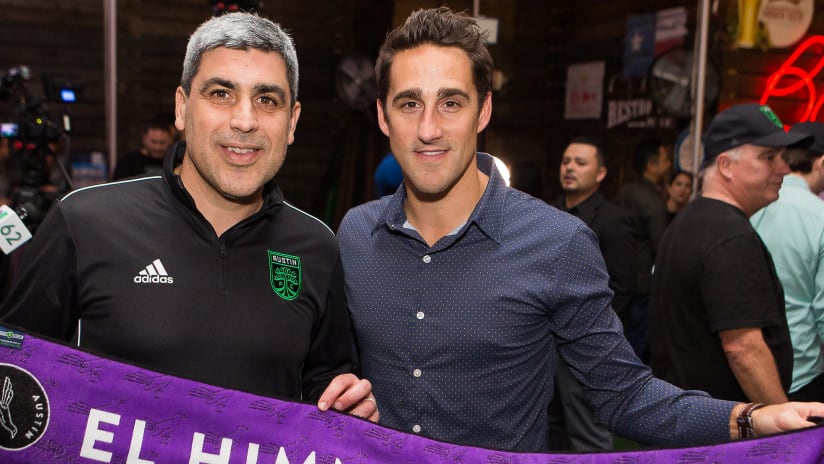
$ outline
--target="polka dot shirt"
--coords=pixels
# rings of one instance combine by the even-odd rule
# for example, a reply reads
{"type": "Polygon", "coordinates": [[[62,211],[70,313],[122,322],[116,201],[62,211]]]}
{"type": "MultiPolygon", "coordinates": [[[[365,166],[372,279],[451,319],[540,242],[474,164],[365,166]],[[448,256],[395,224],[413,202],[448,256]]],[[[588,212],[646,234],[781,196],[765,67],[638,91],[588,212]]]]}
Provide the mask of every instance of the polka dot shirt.
{"type": "Polygon", "coordinates": [[[363,376],[372,382],[384,425],[450,442],[517,451],[544,451],[547,431],[546,409],[553,390],[553,375],[559,355],[565,359],[586,389],[599,419],[621,435],[649,444],[677,444],[719,441],[729,438],[728,422],[733,403],[714,400],[699,392],[685,392],[652,377],[649,369],[637,359],[622,334],[620,322],[612,309],[607,272],[594,235],[582,222],[504,184],[489,155],[478,154],[478,168],[491,176],[487,189],[465,225],[429,247],[415,230],[407,228],[403,207],[405,190],[353,209],[345,217],[338,231],[348,299],[363,376]]]}

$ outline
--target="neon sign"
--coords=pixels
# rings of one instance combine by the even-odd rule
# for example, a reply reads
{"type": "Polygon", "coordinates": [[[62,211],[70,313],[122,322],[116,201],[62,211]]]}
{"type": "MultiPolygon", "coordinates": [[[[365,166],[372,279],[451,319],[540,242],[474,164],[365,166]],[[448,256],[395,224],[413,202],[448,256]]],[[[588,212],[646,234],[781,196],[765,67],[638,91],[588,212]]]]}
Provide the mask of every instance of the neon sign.
{"type": "Polygon", "coordinates": [[[797,122],[815,121],[824,103],[824,95],[818,97],[813,80],[824,67],[824,53],[817,53],[818,60],[814,67],[808,71],[797,65],[799,58],[806,52],[815,46],[824,47],[824,36],[812,36],[800,45],[781,66],[781,67],[768,78],[766,88],[759,103],[765,104],[770,97],[782,97],[790,95],[805,88],[808,96],[806,103],[802,107],[803,113],[797,122]],[[788,81],[790,82],[782,86],[778,85],[788,81]]]}

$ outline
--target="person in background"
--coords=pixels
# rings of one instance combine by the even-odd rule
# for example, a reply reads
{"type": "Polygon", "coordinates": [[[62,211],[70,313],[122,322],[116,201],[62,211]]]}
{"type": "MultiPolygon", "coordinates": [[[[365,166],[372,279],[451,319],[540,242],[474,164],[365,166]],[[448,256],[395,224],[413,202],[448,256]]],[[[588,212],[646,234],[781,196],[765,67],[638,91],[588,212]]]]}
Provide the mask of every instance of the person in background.
{"type": "MultiPolygon", "coordinates": [[[[562,193],[556,204],[557,208],[581,219],[595,234],[609,274],[609,287],[614,293],[611,306],[620,317],[624,316],[635,291],[635,244],[632,214],[608,201],[600,190],[600,186],[607,174],[606,156],[598,140],[591,137],[576,137],[567,146],[562,157],[559,175],[562,193]]],[[[556,394],[550,406],[550,441],[552,449],[558,450],[595,451],[612,449],[612,434],[606,427],[596,421],[595,416],[588,402],[582,385],[571,373],[569,367],[563,362],[559,362],[555,376],[556,394]]]]}
{"type": "Polygon", "coordinates": [[[369,382],[351,374],[353,357],[350,321],[345,305],[340,260],[335,236],[323,223],[287,203],[274,180],[293,141],[301,107],[298,101],[298,61],[292,40],[276,23],[253,14],[234,13],[210,19],[199,26],[188,41],[181,82],[175,93],[176,124],[188,137],[167,155],[163,175],[110,183],[73,191],[52,207],[27,250],[22,268],[2,307],[2,322],[64,341],[74,340],[80,348],[145,366],[163,373],[260,395],[315,402],[321,410],[333,408],[377,421],[379,415],[369,382]]]}
{"type": "Polygon", "coordinates": [[[668,223],[671,223],[677,213],[683,209],[688,203],[692,194],[693,188],[693,174],[687,171],[675,171],[672,174],[666,188],[667,198],[666,205],[668,217],[668,223]]]}
{"type": "Polygon", "coordinates": [[[627,338],[638,356],[644,361],[648,361],[648,312],[650,285],[653,264],[655,260],[658,247],[667,225],[668,216],[665,203],[660,189],[672,166],[669,150],[658,138],[644,138],[636,145],[633,157],[633,166],[639,179],[624,186],[619,193],[618,204],[634,213],[636,222],[637,262],[636,293],[622,321],[627,338]]]}
{"type": "Polygon", "coordinates": [[[395,194],[352,208],[344,218],[338,231],[348,307],[351,313],[362,374],[370,380],[381,403],[381,424],[448,442],[519,451],[547,450],[547,411],[558,361],[564,361],[584,387],[598,420],[614,432],[644,444],[679,445],[713,442],[756,433],[748,426],[737,428],[738,417],[753,420],[760,435],[812,425],[808,417],[824,414],[824,403],[789,403],[759,408],[712,398],[703,392],[685,391],[657,379],[635,355],[622,333],[620,321],[610,306],[613,295],[595,234],[581,221],[505,184],[490,154],[476,152],[478,134],[488,126],[492,113],[492,60],[477,22],[469,16],[444,7],[414,11],[404,24],[388,34],[375,64],[378,85],[377,120],[402,168],[404,182],[395,194]]]}
{"type": "Polygon", "coordinates": [[[824,401],[824,203],[817,196],[824,188],[824,122],[796,123],[791,129],[791,133],[799,132],[812,134],[816,141],[808,148],[793,148],[785,150],[783,157],[791,171],[783,180],[778,200],[755,213],[750,220],[772,256],[784,294],[784,305],[793,348],[792,383],[788,391],[788,398],[795,401],[824,401]]]}
{"type": "Polygon", "coordinates": [[[748,220],[755,212],[776,200],[783,177],[791,171],[781,156],[785,148],[808,146],[813,137],[803,133],[785,133],[781,122],[769,107],[753,103],[733,106],[715,116],[708,127],[704,140],[705,153],[702,194],[681,211],[666,231],[656,261],[651,290],[650,317],[651,366],[656,375],[682,388],[706,391],[716,397],[759,403],[781,403],[787,401],[786,391],[790,386],[793,358],[782,289],[768,251],[748,220]]]}
{"type": "Polygon", "coordinates": [[[129,177],[153,175],[161,175],[163,170],[163,160],[173,141],[173,134],[168,121],[163,121],[155,119],[144,123],[141,141],[141,147],[137,150],[130,151],[124,156],[118,159],[111,180],[118,180],[129,177]]]}

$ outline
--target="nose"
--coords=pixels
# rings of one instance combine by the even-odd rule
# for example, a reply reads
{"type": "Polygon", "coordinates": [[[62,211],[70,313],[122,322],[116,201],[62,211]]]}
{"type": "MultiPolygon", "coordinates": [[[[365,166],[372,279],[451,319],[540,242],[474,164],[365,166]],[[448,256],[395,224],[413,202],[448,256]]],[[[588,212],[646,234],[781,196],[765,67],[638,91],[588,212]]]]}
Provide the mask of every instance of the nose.
{"type": "Polygon", "coordinates": [[[258,129],[258,122],[257,113],[252,101],[244,99],[242,99],[233,106],[230,123],[231,128],[245,133],[252,132],[258,129]]]}
{"type": "Polygon", "coordinates": [[[435,108],[427,107],[422,112],[418,127],[418,139],[425,143],[430,143],[441,138],[443,134],[437,112],[435,108]]]}
{"type": "Polygon", "coordinates": [[[791,171],[789,166],[785,160],[783,156],[778,156],[774,159],[776,159],[775,169],[776,173],[782,176],[788,175],[791,171]]]}

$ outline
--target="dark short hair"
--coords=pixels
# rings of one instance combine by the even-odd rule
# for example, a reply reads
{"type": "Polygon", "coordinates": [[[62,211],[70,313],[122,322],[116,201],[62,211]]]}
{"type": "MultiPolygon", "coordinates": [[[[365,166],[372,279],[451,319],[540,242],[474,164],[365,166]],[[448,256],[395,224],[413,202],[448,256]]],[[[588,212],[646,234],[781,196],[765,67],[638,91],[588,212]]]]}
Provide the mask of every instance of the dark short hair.
{"type": "Polygon", "coordinates": [[[814,161],[821,157],[823,155],[817,151],[816,151],[805,148],[787,148],[784,151],[782,156],[790,168],[792,172],[796,172],[806,174],[811,173],[814,161]]]}
{"type": "Polygon", "coordinates": [[[483,103],[484,97],[491,91],[493,63],[492,58],[485,44],[485,35],[475,20],[464,12],[454,12],[445,6],[438,8],[417,10],[410,15],[403,24],[389,33],[380,49],[375,67],[379,98],[385,105],[389,87],[390,69],[394,58],[399,52],[427,44],[445,47],[458,47],[467,53],[472,65],[473,81],[479,95],[479,106],[483,103]]]}
{"type": "Polygon", "coordinates": [[[594,147],[596,151],[595,153],[597,161],[599,166],[605,167],[607,162],[607,157],[600,140],[596,137],[590,136],[577,136],[570,140],[569,144],[581,144],[588,145],[594,147]]]}
{"type": "Polygon", "coordinates": [[[691,172],[682,170],[675,170],[677,171],[673,171],[670,175],[669,184],[672,185],[679,175],[684,175],[688,177],[691,183],[694,183],[694,176],[691,172]]]}
{"type": "Polygon", "coordinates": [[[172,132],[172,126],[174,123],[174,119],[167,120],[163,117],[158,115],[158,116],[148,120],[143,123],[143,135],[148,134],[150,130],[161,130],[171,134],[172,132]]]}
{"type": "Polygon", "coordinates": [[[663,144],[660,139],[654,138],[644,138],[637,143],[633,156],[633,166],[636,173],[642,176],[650,162],[655,162],[660,158],[659,149],[663,144]]]}

